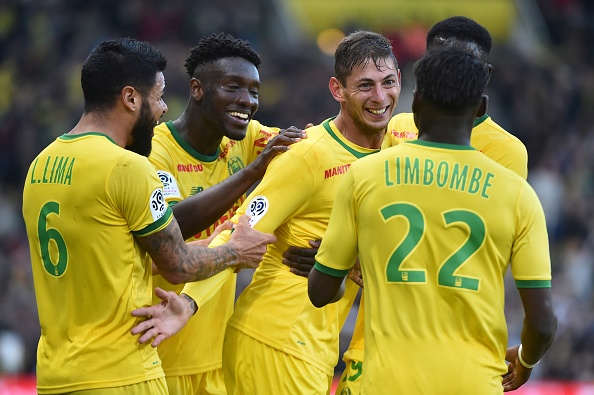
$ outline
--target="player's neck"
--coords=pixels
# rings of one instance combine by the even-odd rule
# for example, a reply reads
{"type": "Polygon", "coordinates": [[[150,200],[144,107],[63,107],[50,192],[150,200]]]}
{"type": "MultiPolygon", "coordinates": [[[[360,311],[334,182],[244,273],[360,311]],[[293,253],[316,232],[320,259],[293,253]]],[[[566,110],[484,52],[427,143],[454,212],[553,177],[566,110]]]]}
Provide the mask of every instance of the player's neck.
{"type": "Polygon", "coordinates": [[[178,119],[177,119],[172,122],[174,126],[184,141],[188,143],[194,150],[203,155],[209,156],[215,154],[222,140],[223,135],[213,132],[217,129],[214,125],[210,125],[198,114],[193,114],[188,108],[178,119]]]}
{"type": "Polygon", "coordinates": [[[128,125],[125,120],[117,118],[113,113],[84,113],[79,121],[68,134],[71,135],[75,135],[87,133],[100,133],[109,136],[115,143],[121,147],[125,147],[127,145],[128,139],[131,133],[132,124],[128,125]]]}
{"type": "Polygon", "coordinates": [[[425,103],[425,111],[420,111],[415,114],[415,123],[419,131],[419,140],[429,141],[439,143],[463,145],[470,145],[470,138],[474,124],[474,112],[470,111],[454,114],[431,108],[431,106],[425,103]]]}
{"type": "Polygon", "coordinates": [[[352,143],[364,148],[375,149],[380,149],[385,133],[385,129],[381,131],[362,130],[353,122],[352,118],[349,117],[340,112],[337,117],[333,121],[337,128],[344,137],[352,143]]]}

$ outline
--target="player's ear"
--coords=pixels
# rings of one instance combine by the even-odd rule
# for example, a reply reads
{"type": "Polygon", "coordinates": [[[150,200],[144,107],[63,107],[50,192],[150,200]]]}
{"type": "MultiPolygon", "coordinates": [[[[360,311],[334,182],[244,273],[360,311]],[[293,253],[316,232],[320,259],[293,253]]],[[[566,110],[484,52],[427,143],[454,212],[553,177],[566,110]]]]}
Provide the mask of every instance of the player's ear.
{"type": "Polygon", "coordinates": [[[476,117],[480,117],[486,114],[488,105],[488,96],[486,95],[482,95],[480,105],[479,105],[476,117]]]}
{"type": "Polygon", "coordinates": [[[126,86],[122,88],[120,94],[120,98],[123,104],[128,110],[133,112],[140,108],[142,104],[142,98],[140,94],[134,87],[130,86],[126,86]]]}
{"type": "Polygon", "coordinates": [[[201,80],[195,78],[191,78],[190,83],[190,93],[193,98],[197,101],[201,100],[202,96],[203,96],[204,92],[203,84],[201,80]]]}
{"type": "Polygon", "coordinates": [[[336,77],[331,77],[330,81],[329,82],[329,89],[333,97],[336,101],[340,103],[345,101],[342,94],[342,85],[338,80],[336,77]]]}

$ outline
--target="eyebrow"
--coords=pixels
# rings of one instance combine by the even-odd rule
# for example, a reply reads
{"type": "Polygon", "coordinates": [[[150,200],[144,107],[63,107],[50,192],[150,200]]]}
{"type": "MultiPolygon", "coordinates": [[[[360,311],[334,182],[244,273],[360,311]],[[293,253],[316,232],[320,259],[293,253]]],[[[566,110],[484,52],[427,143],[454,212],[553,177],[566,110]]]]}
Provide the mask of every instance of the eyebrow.
{"type": "MultiPolygon", "coordinates": [[[[381,81],[384,81],[388,79],[398,79],[397,73],[394,73],[390,74],[381,79],[381,81]]],[[[362,78],[355,81],[358,83],[363,82],[371,82],[376,81],[372,79],[367,77],[362,78]]]]}

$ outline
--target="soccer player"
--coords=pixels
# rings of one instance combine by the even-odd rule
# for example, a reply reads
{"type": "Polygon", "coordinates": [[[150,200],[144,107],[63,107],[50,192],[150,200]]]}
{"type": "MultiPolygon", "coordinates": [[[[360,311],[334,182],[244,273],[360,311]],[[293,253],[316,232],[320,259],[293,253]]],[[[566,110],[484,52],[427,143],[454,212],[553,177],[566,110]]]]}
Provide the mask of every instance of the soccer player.
{"type": "Polygon", "coordinates": [[[498,164],[469,145],[475,119],[486,113],[487,97],[483,94],[489,75],[485,63],[461,48],[431,48],[415,66],[416,87],[412,107],[420,139],[387,149],[353,164],[340,185],[328,227],[309,278],[309,297],[314,305],[321,307],[335,299],[344,277],[359,257],[365,283],[365,362],[360,394],[497,394],[517,388],[527,381],[534,366],[549,348],[556,330],[556,318],[552,310],[550,261],[544,212],[534,191],[522,177],[498,164]],[[520,347],[509,348],[506,356],[507,330],[504,313],[504,275],[510,264],[525,311],[520,347]],[[508,372],[505,359],[511,360],[508,372]]]}
{"type": "Polygon", "coordinates": [[[266,393],[327,394],[338,355],[338,336],[343,316],[352,303],[358,287],[349,282],[350,304],[342,309],[335,305],[323,310],[315,310],[307,299],[306,279],[292,274],[282,262],[282,254],[289,245],[307,246],[307,240],[320,238],[324,233],[338,183],[353,161],[377,151],[381,145],[387,123],[397,104],[400,91],[400,72],[389,41],[378,33],[360,31],[347,36],[337,47],[335,55],[335,76],[330,79],[329,88],[333,96],[341,105],[337,116],[308,129],[308,139],[273,161],[259,186],[252,193],[253,197],[240,208],[238,215],[249,212],[253,228],[273,232],[278,236],[278,242],[270,248],[259,270],[255,272],[252,281],[241,294],[227,328],[223,353],[225,378],[229,394],[266,393]]]}
{"type": "MultiPolygon", "coordinates": [[[[186,109],[178,119],[157,125],[153,139],[153,149],[149,159],[155,166],[164,186],[164,195],[178,221],[182,234],[186,240],[204,240],[212,236],[218,226],[231,218],[244,200],[249,187],[262,178],[266,168],[273,156],[288,149],[287,145],[299,140],[303,133],[297,129],[285,131],[277,137],[278,129],[269,128],[252,119],[259,106],[258,95],[260,84],[258,68],[261,63],[260,56],[244,41],[223,33],[203,37],[191,51],[184,65],[189,76],[190,97],[186,109]]],[[[157,346],[170,392],[178,395],[209,394],[226,394],[222,371],[222,352],[225,327],[234,307],[236,278],[234,274],[225,281],[220,290],[206,303],[202,304],[193,289],[203,287],[200,282],[188,287],[184,294],[197,298],[196,313],[179,334],[157,346]]],[[[171,285],[162,276],[156,276],[154,282],[156,286],[167,291],[182,292],[185,284],[171,285]]],[[[155,297],[153,303],[162,301],[155,297]]]]}
{"type": "Polygon", "coordinates": [[[164,201],[162,184],[148,159],[154,127],[168,108],[162,98],[165,87],[163,72],[167,60],[149,44],[126,38],[102,42],[91,51],[82,68],[81,82],[84,96],[84,111],[79,121],[71,131],[59,137],[40,153],[29,168],[23,191],[23,213],[29,242],[41,330],[37,356],[37,389],[39,394],[71,393],[81,391],[90,394],[168,394],[160,359],[156,350],[135,341],[129,333],[138,320],[131,315],[132,309],[151,304],[152,282],[150,256],[164,278],[173,283],[202,280],[228,268],[256,267],[274,236],[255,231],[247,225],[247,217],[243,217],[228,244],[216,249],[186,245],[171,210],[164,201]]]}
{"type": "MultiPolygon", "coordinates": [[[[353,161],[379,151],[387,124],[397,104],[400,91],[400,72],[389,41],[378,33],[359,31],[346,36],[338,46],[335,55],[335,76],[329,80],[329,90],[341,106],[338,115],[306,130],[309,137],[273,160],[261,182],[239,209],[232,221],[244,213],[251,214],[250,225],[259,230],[273,232],[279,241],[270,247],[259,269],[254,273],[252,281],[240,295],[226,329],[223,351],[223,370],[228,394],[329,394],[333,371],[338,359],[338,334],[359,287],[350,281],[345,287],[346,303],[316,310],[307,299],[307,279],[292,274],[287,266],[282,264],[282,255],[289,245],[307,247],[309,240],[320,239],[325,231],[339,180],[344,177],[353,161]]],[[[211,246],[224,242],[230,233],[226,231],[216,237],[211,246]]],[[[211,279],[232,275],[232,270],[228,270],[211,279]]],[[[168,300],[173,306],[185,300],[172,298],[168,300]]],[[[159,327],[154,315],[150,322],[159,327]]],[[[153,314],[155,310],[145,310],[146,314],[153,314]]]]}
{"type": "MultiPolygon", "coordinates": [[[[527,178],[527,151],[523,143],[517,138],[496,124],[488,115],[484,114],[474,121],[470,142],[471,146],[502,165],[512,170],[525,179],[527,178]]],[[[488,62],[488,58],[492,45],[491,35],[485,28],[470,18],[459,16],[454,16],[436,23],[427,34],[427,50],[434,47],[453,46],[465,49],[476,55],[478,59],[485,63],[490,74],[492,67],[488,62]]],[[[363,316],[365,292],[363,292],[355,326],[349,347],[343,357],[345,367],[338,385],[337,394],[346,393],[359,393],[360,384],[362,377],[363,366],[364,330],[363,316]]],[[[405,141],[417,139],[418,133],[412,113],[399,113],[392,118],[388,126],[388,130],[382,149],[405,141]]],[[[296,268],[293,256],[307,253],[294,249],[290,249],[294,255],[287,255],[287,263],[296,268]]],[[[299,267],[306,272],[308,265],[302,259],[299,267]]]]}

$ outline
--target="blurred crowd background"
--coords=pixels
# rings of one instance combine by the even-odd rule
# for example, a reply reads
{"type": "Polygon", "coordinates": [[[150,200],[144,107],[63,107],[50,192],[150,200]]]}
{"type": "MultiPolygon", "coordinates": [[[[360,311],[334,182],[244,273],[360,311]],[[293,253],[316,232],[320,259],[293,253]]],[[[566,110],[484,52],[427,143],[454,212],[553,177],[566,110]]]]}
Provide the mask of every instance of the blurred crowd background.
{"type": "MultiPolygon", "coordinates": [[[[415,1],[419,7],[426,3],[427,8],[389,16],[388,0],[360,1],[317,0],[316,4],[328,6],[317,19],[340,15],[352,3],[373,4],[382,15],[380,23],[369,17],[344,20],[330,30],[314,30],[313,15],[295,8],[311,1],[279,0],[182,0],[156,1],[126,0],[3,0],[0,4],[0,274],[0,374],[34,374],[36,348],[39,332],[27,241],[21,214],[21,191],[28,165],[41,149],[58,136],[69,131],[81,116],[83,100],[80,85],[80,68],[91,48],[105,39],[128,36],[151,42],[168,57],[165,99],[170,108],[164,120],[178,118],[188,99],[188,79],[182,67],[189,50],[201,36],[223,31],[249,41],[262,56],[260,106],[256,118],[268,126],[305,126],[308,122],[319,123],[339,110],[326,88],[333,68],[332,52],[324,48],[324,38],[361,28],[379,31],[391,39],[403,74],[403,90],[397,112],[410,112],[410,99],[414,84],[410,67],[424,53],[426,32],[434,22],[452,15],[467,15],[485,26],[494,33],[495,45],[490,57],[494,72],[487,90],[490,97],[489,113],[495,121],[524,142],[529,152],[529,180],[542,200],[547,216],[552,257],[554,301],[560,324],[553,347],[533,374],[540,379],[594,381],[594,296],[593,292],[594,166],[594,2],[587,0],[551,0],[415,1]],[[506,3],[508,11],[493,29],[494,14],[488,9],[506,3]],[[452,5],[438,13],[432,6],[436,3],[452,5]]],[[[523,312],[513,282],[508,278],[506,301],[511,344],[518,344],[523,312]]],[[[341,347],[348,345],[350,321],[344,331],[341,347]]],[[[55,322],[69,318],[60,315],[55,322]]]]}

